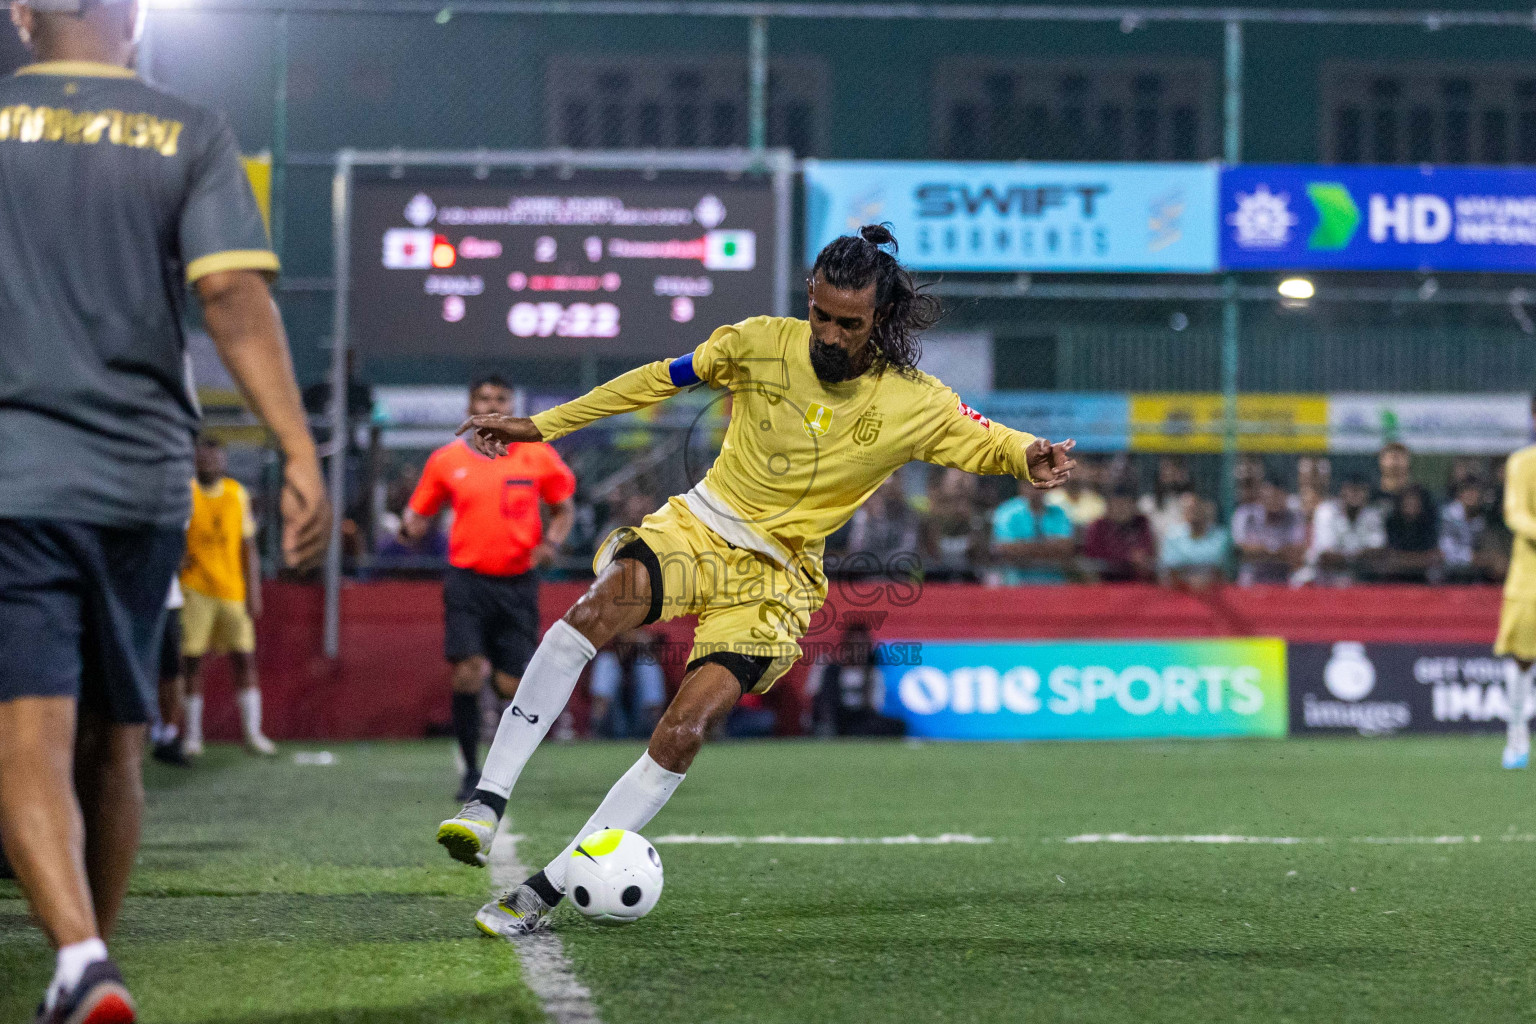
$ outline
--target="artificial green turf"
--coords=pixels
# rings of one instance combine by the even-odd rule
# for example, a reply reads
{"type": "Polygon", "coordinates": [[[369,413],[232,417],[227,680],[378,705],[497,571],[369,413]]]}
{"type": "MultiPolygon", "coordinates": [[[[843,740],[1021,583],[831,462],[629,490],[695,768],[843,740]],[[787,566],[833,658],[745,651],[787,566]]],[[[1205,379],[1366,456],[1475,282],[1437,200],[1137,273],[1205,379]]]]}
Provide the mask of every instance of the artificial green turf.
{"type": "MultiPolygon", "coordinates": [[[[1498,1021],[1528,1019],[1536,1002],[1529,889],[1536,852],[1536,835],[1536,776],[1499,770],[1495,739],[1428,739],[1019,745],[762,743],[710,746],[649,833],[854,836],[970,833],[996,840],[983,846],[661,846],[669,885],[656,911],[629,929],[591,927],[567,907],[556,916],[560,935],[607,1022],[1141,1021],[1498,1021]],[[1088,832],[1287,836],[1331,841],[1287,846],[1071,845],[1061,839],[1088,832]],[[1478,843],[1378,845],[1350,839],[1477,834],[1478,843]]],[[[193,773],[153,772],[146,844],[116,950],[151,1021],[519,1021],[539,1018],[507,948],[467,930],[487,876],[448,861],[431,842],[433,825],[450,808],[448,754],[442,744],[337,746],[333,768],[255,762],[223,749],[193,773]]],[[[554,854],[641,750],[637,745],[546,746],[525,772],[511,808],[521,861],[535,866],[554,854]]],[[[0,883],[0,1020],[22,1020],[48,975],[49,960],[7,883],[0,883]]]]}
{"type": "MultiPolygon", "coordinates": [[[[333,766],[296,766],[288,748],[276,761],[256,761],[231,748],[213,747],[201,766],[190,771],[148,766],[149,810],[140,860],[113,949],[147,1021],[318,1024],[322,1022],[523,1022],[543,1019],[508,946],[481,937],[469,920],[489,889],[487,874],[448,861],[431,840],[436,821],[452,812],[450,760],[443,744],[341,746],[333,766]]],[[[11,883],[0,883],[0,1021],[26,1021],[51,973],[52,960],[11,883]]]]}

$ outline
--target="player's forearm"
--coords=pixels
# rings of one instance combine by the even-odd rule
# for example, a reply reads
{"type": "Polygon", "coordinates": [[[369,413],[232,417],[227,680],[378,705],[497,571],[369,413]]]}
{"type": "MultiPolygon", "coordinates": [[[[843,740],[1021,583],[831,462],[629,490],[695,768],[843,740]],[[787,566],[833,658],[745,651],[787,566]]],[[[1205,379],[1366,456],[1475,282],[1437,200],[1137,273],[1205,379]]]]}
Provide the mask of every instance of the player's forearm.
{"type": "Polygon", "coordinates": [[[221,358],[257,417],[271,430],[289,461],[315,461],[316,457],[295,378],[286,337],[281,320],[264,279],[254,271],[233,271],[200,278],[196,286],[202,299],[207,327],[221,358]]]}
{"type": "Polygon", "coordinates": [[[1525,479],[1525,474],[1521,472],[1512,476],[1506,487],[1504,506],[1504,516],[1506,524],[1512,533],[1529,540],[1536,540],[1536,514],[1531,513],[1530,482],[1525,479]]]}
{"type": "Polygon", "coordinates": [[[943,442],[923,457],[923,461],[984,475],[1006,475],[1021,479],[1032,479],[1028,470],[1026,451],[1034,436],[993,422],[985,431],[967,431],[962,440],[954,442],[943,442]]]}
{"type": "Polygon", "coordinates": [[[566,501],[557,506],[544,531],[544,538],[547,543],[557,548],[564,544],[574,526],[575,518],[574,503],[566,501]]]}
{"type": "Polygon", "coordinates": [[[672,382],[666,361],[660,360],[637,368],[595,388],[579,398],[530,417],[545,442],[553,441],[602,418],[631,412],[657,403],[677,393],[681,388],[672,382]]]}

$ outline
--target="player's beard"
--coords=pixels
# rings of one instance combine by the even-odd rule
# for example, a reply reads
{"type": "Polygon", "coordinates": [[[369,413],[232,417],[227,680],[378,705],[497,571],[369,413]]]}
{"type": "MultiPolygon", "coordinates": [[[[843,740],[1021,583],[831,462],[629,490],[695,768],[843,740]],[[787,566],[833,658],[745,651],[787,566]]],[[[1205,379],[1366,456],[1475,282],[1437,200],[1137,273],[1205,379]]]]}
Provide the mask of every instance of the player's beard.
{"type": "Polygon", "coordinates": [[[813,337],[810,348],[810,358],[814,372],[823,383],[835,383],[844,381],[854,376],[852,361],[846,349],[840,346],[826,344],[813,337]]]}

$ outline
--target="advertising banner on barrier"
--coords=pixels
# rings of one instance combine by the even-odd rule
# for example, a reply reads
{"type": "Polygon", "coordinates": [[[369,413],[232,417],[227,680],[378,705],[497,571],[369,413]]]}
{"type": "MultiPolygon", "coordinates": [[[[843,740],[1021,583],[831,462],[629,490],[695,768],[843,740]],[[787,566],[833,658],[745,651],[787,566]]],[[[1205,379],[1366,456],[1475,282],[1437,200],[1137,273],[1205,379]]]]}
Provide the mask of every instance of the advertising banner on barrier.
{"type": "Polygon", "coordinates": [[[1333,644],[1291,644],[1289,648],[1291,732],[1296,735],[1327,733],[1382,735],[1404,732],[1503,731],[1508,718],[1507,681],[1515,666],[1511,660],[1493,657],[1488,646],[1459,644],[1369,644],[1342,642],[1333,644]]]}
{"type": "Polygon", "coordinates": [[[807,210],[805,259],[808,267],[824,244],[865,224],[889,222],[900,244],[900,256],[911,268],[927,271],[1151,271],[1204,273],[1216,270],[1217,167],[1209,164],[1020,163],[808,160],[804,162],[807,210]]]}
{"type": "Polygon", "coordinates": [[[1126,450],[1129,442],[1129,396],[1122,393],[1090,393],[999,391],[979,399],[977,406],[985,415],[1001,423],[1053,440],[1071,438],[1077,441],[1078,450],[1085,452],[1117,452],[1126,450]]]}
{"type": "Polygon", "coordinates": [[[1219,228],[1221,266],[1232,269],[1291,270],[1295,269],[1482,271],[1529,272],[1536,269],[1536,170],[1450,167],[1355,167],[1311,165],[1250,165],[1222,169],[1219,228]]]}
{"type": "Polygon", "coordinates": [[[1466,455],[1505,455],[1530,442],[1531,400],[1529,394],[1431,395],[1338,393],[1328,397],[1328,448],[1336,452],[1373,452],[1389,441],[1401,441],[1415,452],[1466,455]]]}
{"type": "Polygon", "coordinates": [[[904,719],[912,736],[951,739],[1087,739],[1286,735],[1286,645],[1279,639],[1201,639],[1184,641],[1016,642],[975,643],[953,642],[893,643],[889,649],[915,655],[884,667],[885,713],[904,719]]]}
{"type": "MultiPolygon", "coordinates": [[[[1220,394],[1192,393],[1149,393],[1130,395],[1130,447],[1133,451],[1211,453],[1223,451],[1225,403],[1220,394]]],[[[1321,452],[1326,450],[1329,400],[1325,395],[1287,394],[1247,394],[1237,397],[1238,446],[1241,451],[1294,452],[1321,452]]]]}

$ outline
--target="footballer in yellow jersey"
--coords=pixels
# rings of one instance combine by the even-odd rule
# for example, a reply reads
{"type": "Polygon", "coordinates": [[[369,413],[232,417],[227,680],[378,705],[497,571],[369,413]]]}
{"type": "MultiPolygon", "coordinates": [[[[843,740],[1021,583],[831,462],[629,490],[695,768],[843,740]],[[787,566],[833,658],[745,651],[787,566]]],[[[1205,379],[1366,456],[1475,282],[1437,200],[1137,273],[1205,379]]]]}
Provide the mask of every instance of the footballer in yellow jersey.
{"type": "Polygon", "coordinates": [[[208,654],[227,654],[231,660],[245,743],[250,751],[264,755],[275,754],[275,747],[262,731],[261,697],[255,658],[255,619],[261,615],[259,560],[255,542],[257,530],[246,491],[237,481],[226,476],[227,461],[222,442],[209,434],[198,438],[195,450],[196,479],[192,482],[193,508],[187,531],[186,553],[180,578],[184,593],[182,620],[184,671],[186,684],[184,753],[193,757],[202,753],[203,669],[208,654]]]}
{"type": "MultiPolygon", "coordinates": [[[[1530,748],[1529,715],[1531,708],[1531,667],[1536,661],[1536,444],[1521,449],[1510,456],[1506,465],[1504,517],[1513,538],[1510,562],[1505,584],[1498,633],[1493,653],[1514,658],[1518,668],[1510,682],[1510,713],[1507,742],[1502,758],[1504,768],[1527,768],[1530,748]]],[[[1536,419],[1536,399],[1532,399],[1532,414],[1536,419]]]]}
{"type": "MultiPolygon", "coordinates": [[[[917,369],[918,334],[939,319],[938,302],[920,291],[893,254],[896,242],[885,227],[871,226],[830,243],[818,257],[808,284],[808,319],[757,317],[718,330],[687,356],[650,363],[534,418],[475,416],[460,429],[483,454],[500,456],[510,443],[554,440],[600,418],[644,408],[697,384],[730,390],[733,409],[720,454],[701,481],[632,528],[618,529],[602,543],[593,562],[598,581],[545,635],[500,726],[473,799],[439,828],[439,840],[457,859],[482,864],[521,768],[566,702],[587,660],[618,633],[657,620],[692,614],[699,621],[682,686],[653,733],[647,752],[614,787],[577,839],[601,827],[640,829],[678,786],[707,734],[744,693],[765,691],[800,655],[799,641],[826,597],[823,544],[894,471],[914,460],[986,474],[1007,474],[1049,489],[1063,483],[1072,469],[1071,441],[1055,445],[987,420],[936,379],[917,369]]],[[[563,855],[475,916],[480,929],[508,936],[536,929],[564,893],[565,863],[577,846],[574,841],[563,855]]]]}

